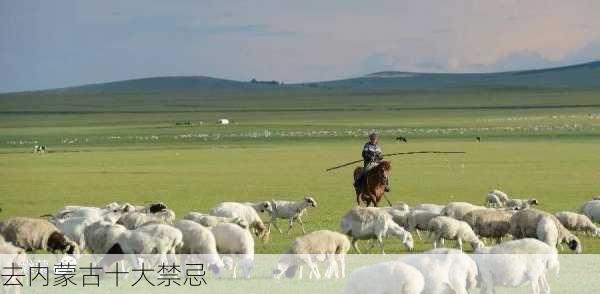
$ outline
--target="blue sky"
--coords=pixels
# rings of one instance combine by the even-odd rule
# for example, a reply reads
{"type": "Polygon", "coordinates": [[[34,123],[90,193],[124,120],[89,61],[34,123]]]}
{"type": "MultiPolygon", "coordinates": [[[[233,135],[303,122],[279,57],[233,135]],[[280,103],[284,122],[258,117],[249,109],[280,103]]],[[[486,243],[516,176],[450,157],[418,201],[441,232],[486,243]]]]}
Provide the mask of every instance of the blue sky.
{"type": "Polygon", "coordinates": [[[295,82],[340,79],[385,70],[433,72],[485,72],[557,66],[600,59],[600,1],[592,0],[418,0],[363,1],[351,0],[329,1],[290,1],[276,0],[260,1],[192,0],[64,1],[0,0],[0,92],[42,89],[143,77],[170,75],[205,75],[239,80],[262,79],[295,82]]]}

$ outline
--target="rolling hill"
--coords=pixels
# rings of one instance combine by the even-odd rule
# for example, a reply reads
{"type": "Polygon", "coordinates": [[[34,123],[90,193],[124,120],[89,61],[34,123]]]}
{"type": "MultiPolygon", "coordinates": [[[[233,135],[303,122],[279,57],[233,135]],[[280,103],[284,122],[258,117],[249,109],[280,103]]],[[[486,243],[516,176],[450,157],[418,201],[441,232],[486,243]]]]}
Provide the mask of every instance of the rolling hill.
{"type": "Polygon", "coordinates": [[[385,91],[394,90],[407,91],[482,88],[522,88],[581,89],[600,88],[600,61],[563,67],[544,69],[491,73],[425,73],[386,71],[369,74],[361,77],[330,81],[281,85],[261,82],[255,83],[200,76],[188,76],[156,77],[92,84],[74,87],[48,90],[41,92],[95,93],[99,92],[118,93],[147,92],[187,92],[210,91],[236,91],[284,89],[319,88],[330,90],[385,91]]]}
{"type": "Polygon", "coordinates": [[[548,69],[493,73],[467,73],[463,74],[441,73],[379,72],[356,78],[332,81],[292,84],[280,84],[272,82],[246,82],[198,76],[158,77],[86,85],[75,87],[40,91],[0,94],[0,113],[130,112],[209,111],[216,112],[247,111],[304,111],[389,109],[490,108],[570,107],[599,107],[598,94],[600,90],[600,61],[584,64],[548,69]]]}

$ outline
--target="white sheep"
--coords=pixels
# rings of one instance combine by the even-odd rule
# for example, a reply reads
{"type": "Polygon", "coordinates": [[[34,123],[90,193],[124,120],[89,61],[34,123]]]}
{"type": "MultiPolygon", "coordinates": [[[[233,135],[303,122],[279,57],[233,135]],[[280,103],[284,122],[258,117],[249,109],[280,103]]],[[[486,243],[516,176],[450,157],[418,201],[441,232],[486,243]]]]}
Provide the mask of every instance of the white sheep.
{"type": "Polygon", "coordinates": [[[166,209],[154,213],[137,211],[129,212],[124,214],[118,219],[117,223],[123,225],[128,229],[133,230],[138,228],[144,225],[149,223],[172,224],[175,219],[175,214],[172,210],[166,209]]]}
{"type": "Polygon", "coordinates": [[[501,242],[503,237],[507,236],[509,234],[511,225],[511,218],[515,211],[502,209],[477,209],[466,214],[463,218],[472,228],[476,235],[485,238],[491,238],[495,239],[497,243],[501,242]]]}
{"type": "Polygon", "coordinates": [[[570,230],[577,231],[589,232],[592,236],[600,236],[600,229],[591,221],[589,217],[585,215],[572,212],[563,211],[555,213],[555,215],[561,223],[566,228],[570,230]]]}
{"type": "Polygon", "coordinates": [[[424,288],[422,293],[426,294],[447,293],[455,293],[466,294],[476,287],[478,271],[476,263],[468,255],[453,249],[440,249],[429,250],[423,254],[412,255],[398,260],[414,267],[421,272],[424,278],[424,288]]]}
{"type": "Polygon", "coordinates": [[[365,293],[380,294],[394,293],[413,294],[421,294],[425,286],[424,278],[420,271],[414,267],[401,261],[388,261],[369,266],[360,267],[351,273],[342,292],[344,294],[361,294],[365,293]]]}
{"type": "Polygon", "coordinates": [[[52,215],[48,215],[53,223],[56,223],[72,217],[86,218],[101,219],[114,222],[124,213],[129,212],[134,210],[135,208],[129,204],[124,204],[122,205],[115,202],[107,204],[106,206],[100,208],[98,207],[78,206],[74,205],[66,206],[59,210],[56,214],[52,215]]]}
{"type": "Polygon", "coordinates": [[[272,208],[271,219],[268,228],[268,232],[270,233],[272,224],[280,233],[282,233],[281,229],[277,225],[277,219],[279,218],[288,220],[289,225],[287,233],[290,233],[293,225],[294,221],[300,223],[303,234],[307,234],[306,233],[303,222],[301,218],[307,208],[312,207],[317,207],[317,203],[313,197],[307,196],[302,201],[292,202],[294,201],[272,200],[271,203],[272,208]]]}
{"type": "Polygon", "coordinates": [[[600,200],[592,200],[583,204],[583,205],[580,210],[583,214],[587,216],[594,222],[600,222],[600,200]]]}
{"type": "Polygon", "coordinates": [[[506,202],[501,201],[499,196],[495,194],[491,194],[491,193],[486,195],[485,204],[486,206],[496,208],[503,207],[505,203],[506,202]]]}
{"type": "Polygon", "coordinates": [[[494,195],[498,198],[501,203],[505,203],[510,199],[506,193],[500,190],[496,189],[494,189],[487,194],[490,195],[494,195]]]}
{"type": "Polygon", "coordinates": [[[417,236],[418,236],[419,240],[423,240],[420,231],[428,231],[428,225],[430,220],[440,215],[439,213],[425,210],[415,209],[407,214],[406,219],[407,217],[406,224],[406,229],[410,232],[416,232],[417,236]]]}
{"type": "Polygon", "coordinates": [[[434,248],[437,248],[438,242],[442,243],[442,238],[448,240],[456,240],[458,248],[462,251],[463,249],[463,241],[469,243],[475,251],[475,249],[483,246],[483,244],[473,231],[471,227],[466,222],[457,220],[453,218],[445,216],[439,216],[432,219],[429,223],[430,239],[432,240],[434,248]]]}
{"type": "Polygon", "coordinates": [[[191,257],[194,261],[209,264],[209,269],[218,274],[224,265],[218,254],[216,244],[215,238],[211,230],[191,220],[180,220],[173,225],[182,232],[183,238],[183,245],[178,252],[179,253],[183,254],[181,264],[186,264],[186,260],[191,257]]]}
{"type": "Polygon", "coordinates": [[[231,256],[234,260],[232,277],[235,279],[237,276],[237,269],[238,259],[242,270],[243,276],[248,279],[254,266],[254,241],[249,231],[241,228],[237,225],[229,223],[221,223],[212,228],[211,229],[216,241],[217,251],[221,254],[231,256]]]}
{"type": "Polygon", "coordinates": [[[581,243],[578,238],[565,228],[555,216],[545,212],[533,209],[527,209],[516,212],[511,218],[511,228],[510,232],[514,239],[529,238],[536,238],[539,240],[546,240],[550,246],[553,242],[555,246],[561,243],[566,243],[570,249],[578,253],[582,253],[582,248],[581,243]],[[545,220],[541,225],[540,222],[543,218],[545,220]]]}
{"type": "Polygon", "coordinates": [[[243,219],[239,217],[222,217],[205,214],[197,212],[189,212],[184,218],[185,220],[189,220],[197,223],[206,227],[213,227],[220,223],[232,223],[236,224],[245,229],[248,229],[249,227],[248,223],[243,219]]]}
{"type": "Polygon", "coordinates": [[[491,247],[481,248],[476,251],[475,259],[479,269],[479,277],[481,292],[484,294],[494,293],[494,286],[513,287],[518,287],[530,281],[533,294],[542,293],[550,293],[550,289],[546,277],[547,272],[553,271],[558,275],[559,267],[559,262],[556,248],[548,245],[536,239],[528,238],[524,239],[508,241],[491,247]]]}
{"type": "Polygon", "coordinates": [[[539,201],[538,200],[534,198],[524,199],[519,199],[513,198],[515,199],[510,199],[506,202],[506,206],[510,208],[514,208],[520,210],[528,208],[533,205],[539,205],[539,201]]]}
{"type": "Polygon", "coordinates": [[[445,206],[443,205],[435,204],[425,203],[423,204],[419,204],[412,208],[412,210],[430,211],[429,212],[439,215],[441,213],[445,206]]]}
{"type": "Polygon", "coordinates": [[[313,277],[320,279],[321,276],[317,265],[315,261],[327,261],[328,265],[324,277],[328,280],[332,275],[336,278],[339,278],[341,269],[341,277],[345,278],[345,257],[350,247],[350,242],[345,235],[335,232],[327,230],[320,230],[299,237],[295,239],[291,247],[279,260],[273,272],[273,276],[278,279],[285,273],[288,278],[293,277],[299,271],[299,279],[302,279],[304,265],[308,266],[310,272],[309,277],[313,277]]]}
{"type": "Polygon", "coordinates": [[[375,207],[355,207],[348,212],[343,218],[341,222],[341,231],[352,238],[352,246],[359,254],[360,252],[357,246],[357,240],[376,239],[381,248],[381,252],[384,253],[384,247],[383,238],[389,235],[399,238],[407,249],[411,250],[415,247],[412,235],[394,222],[389,214],[375,207]]]}
{"type": "MultiPolygon", "coordinates": [[[[101,221],[105,221],[105,218],[97,217],[68,217],[70,218],[61,219],[52,223],[69,238],[78,244],[79,247],[82,251],[86,250],[86,244],[85,242],[84,231],[86,227],[96,222],[101,221]]],[[[113,220],[108,222],[113,223],[113,220]]]]}
{"type": "Polygon", "coordinates": [[[250,206],[254,208],[257,213],[265,213],[265,212],[270,215],[273,211],[272,203],[269,201],[262,201],[258,202],[243,202],[242,204],[250,206]]]}
{"type": "Polygon", "coordinates": [[[408,227],[408,215],[411,211],[409,209],[403,210],[405,209],[400,209],[392,207],[380,207],[381,210],[386,212],[387,213],[391,216],[393,221],[399,225],[405,228],[408,227]]]}
{"type": "Polygon", "coordinates": [[[105,221],[98,221],[89,225],[84,228],[84,238],[86,247],[91,253],[96,254],[106,254],[117,241],[118,237],[127,230],[124,226],[105,221]]]}
{"type": "Polygon", "coordinates": [[[56,226],[46,220],[21,217],[13,217],[0,222],[0,233],[6,241],[11,242],[16,246],[25,249],[26,251],[43,250],[51,252],[63,252],[69,254],[79,254],[79,248],[77,244],[64,235],[56,226]]]}
{"type": "Polygon", "coordinates": [[[219,204],[215,207],[210,210],[210,215],[224,217],[231,217],[229,218],[237,217],[241,218],[246,221],[249,225],[251,229],[255,230],[257,236],[265,241],[269,238],[269,233],[267,227],[266,227],[255,209],[251,206],[240,203],[234,202],[224,202],[219,204]]]}
{"type": "Polygon", "coordinates": [[[463,220],[464,216],[468,213],[474,210],[479,209],[486,209],[486,207],[482,206],[475,205],[467,202],[451,202],[445,206],[441,213],[442,216],[446,216],[451,217],[458,220],[463,220]]]}

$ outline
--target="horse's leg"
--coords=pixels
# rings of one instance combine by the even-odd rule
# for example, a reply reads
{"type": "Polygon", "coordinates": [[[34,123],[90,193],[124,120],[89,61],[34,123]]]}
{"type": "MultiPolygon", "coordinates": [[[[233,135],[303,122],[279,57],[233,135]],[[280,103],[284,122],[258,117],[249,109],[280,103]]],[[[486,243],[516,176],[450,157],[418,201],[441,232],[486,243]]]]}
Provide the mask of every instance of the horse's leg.
{"type": "Polygon", "coordinates": [[[379,206],[377,205],[378,203],[377,198],[374,193],[373,195],[372,193],[371,200],[372,202],[374,207],[375,207],[379,206]]]}

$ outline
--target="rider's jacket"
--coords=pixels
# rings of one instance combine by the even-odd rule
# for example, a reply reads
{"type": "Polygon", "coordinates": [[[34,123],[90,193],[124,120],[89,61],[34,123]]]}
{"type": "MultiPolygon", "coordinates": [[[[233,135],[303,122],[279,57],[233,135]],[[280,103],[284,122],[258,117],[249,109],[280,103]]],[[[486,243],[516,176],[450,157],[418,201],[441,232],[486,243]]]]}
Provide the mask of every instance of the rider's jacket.
{"type": "Polygon", "coordinates": [[[383,153],[381,149],[378,145],[367,142],[364,146],[362,151],[362,155],[365,167],[371,164],[372,163],[377,163],[383,160],[383,153]]]}

